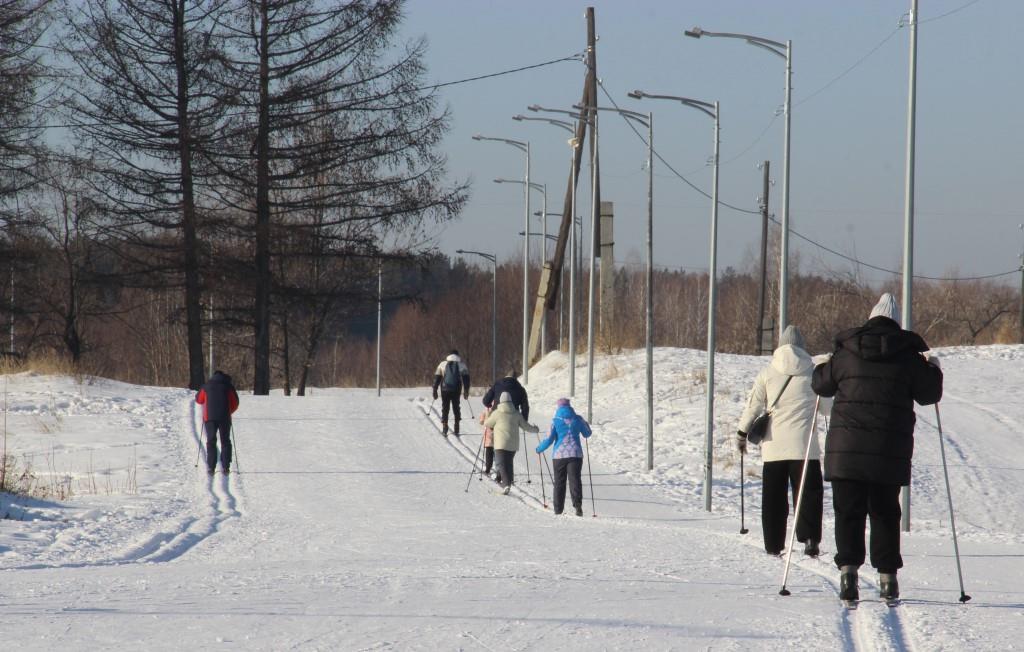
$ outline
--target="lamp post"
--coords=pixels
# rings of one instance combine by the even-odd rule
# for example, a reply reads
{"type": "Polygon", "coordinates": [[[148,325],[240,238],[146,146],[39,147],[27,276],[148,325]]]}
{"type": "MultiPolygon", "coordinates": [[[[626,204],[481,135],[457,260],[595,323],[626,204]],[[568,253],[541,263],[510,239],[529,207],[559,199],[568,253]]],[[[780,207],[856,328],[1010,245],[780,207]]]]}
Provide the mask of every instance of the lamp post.
{"type": "MultiPolygon", "coordinates": [[[[649,471],[653,468],[653,378],[651,344],[652,323],[651,318],[652,311],[651,288],[649,284],[647,303],[648,312],[647,333],[648,340],[647,377],[647,467],[649,471]]],[[[593,384],[594,334],[593,321],[595,277],[594,250],[601,244],[592,238],[590,277],[590,303],[588,310],[588,420],[591,419],[593,384]]],[[[653,114],[649,113],[645,115],[637,112],[610,107],[574,105],[578,111],[593,111],[596,125],[598,112],[607,110],[648,128],[648,154],[649,164],[653,164],[653,114]]],[[[649,165],[648,186],[648,211],[647,234],[648,258],[648,284],[652,278],[652,266],[653,184],[652,165],[649,165]]],[[[596,232],[596,216],[599,211],[595,210],[592,216],[592,234],[596,232]]],[[[595,143],[597,130],[595,127],[595,143]]]]}
{"type": "MultiPolygon", "coordinates": [[[[530,189],[540,192],[542,195],[542,199],[543,229],[546,234],[546,223],[547,205],[546,184],[530,182],[528,184],[530,189]]],[[[546,327],[547,315],[546,310],[542,312],[541,323],[541,344],[540,351],[542,357],[546,352],[546,327]]],[[[527,185],[526,182],[519,180],[512,180],[501,178],[497,178],[493,180],[496,183],[507,183],[527,185]]],[[[546,260],[547,245],[546,240],[542,240],[542,256],[541,267],[546,260]]]]}
{"type": "Polygon", "coordinates": [[[784,59],[785,63],[784,138],[782,206],[780,269],[779,311],[779,321],[777,329],[777,337],[788,324],[787,308],[788,300],[788,258],[790,227],[789,195],[790,183],[790,146],[792,71],[792,43],[789,39],[784,43],[760,37],[744,34],[706,31],[697,26],[684,32],[686,36],[695,38],[708,37],[718,37],[743,39],[748,43],[766,50],[784,59]]]}
{"type": "Polygon", "coordinates": [[[497,341],[496,318],[496,298],[497,294],[496,289],[496,255],[477,251],[459,249],[455,252],[461,255],[468,254],[472,254],[482,257],[491,262],[492,266],[492,378],[497,378],[497,341]]]}
{"type": "MultiPolygon", "coordinates": [[[[569,397],[576,398],[575,385],[577,318],[577,302],[576,298],[577,280],[577,260],[579,252],[579,241],[582,235],[582,223],[580,238],[577,237],[576,226],[576,205],[578,173],[575,163],[576,150],[580,145],[572,125],[563,121],[544,118],[527,118],[523,115],[513,119],[522,119],[543,120],[556,125],[562,124],[569,125],[568,129],[574,136],[567,141],[570,147],[570,165],[571,187],[570,212],[572,217],[572,223],[570,231],[569,252],[571,262],[569,273],[569,340],[568,344],[569,364],[569,397]]],[[[546,108],[538,105],[529,105],[528,110],[535,112],[547,112],[567,115],[578,121],[584,119],[580,113],[573,111],[546,108]]]]}
{"type": "Polygon", "coordinates": [[[713,133],[714,152],[713,160],[712,203],[710,237],[707,355],[707,379],[705,461],[706,469],[704,486],[706,511],[711,511],[711,499],[713,460],[713,449],[715,368],[717,281],[718,182],[719,160],[720,111],[718,102],[707,102],[679,96],[650,94],[637,90],[628,94],[633,98],[640,99],[645,98],[675,101],[699,111],[712,118],[714,122],[713,133]]]}
{"type": "MultiPolygon", "coordinates": [[[[904,244],[902,274],[902,328],[912,330],[912,296],[913,260],[915,181],[915,140],[918,17],[917,0],[911,0],[911,10],[909,16],[910,45],[909,50],[909,73],[905,172],[904,244]]],[[[911,485],[901,487],[901,529],[906,532],[910,532],[910,503],[911,485]]]]}
{"type": "MultiPolygon", "coordinates": [[[[522,372],[524,384],[528,384],[528,365],[529,301],[529,238],[524,238],[523,279],[523,304],[522,327],[522,372]]],[[[526,154],[526,165],[524,187],[525,202],[524,229],[529,232],[530,202],[530,146],[529,141],[520,141],[511,139],[488,137],[477,134],[471,137],[479,141],[495,141],[504,143],[518,149],[526,154]]]]}
{"type": "Polygon", "coordinates": [[[381,387],[382,333],[382,262],[378,259],[378,293],[377,330],[376,365],[376,386],[378,398],[381,396],[381,387]]]}

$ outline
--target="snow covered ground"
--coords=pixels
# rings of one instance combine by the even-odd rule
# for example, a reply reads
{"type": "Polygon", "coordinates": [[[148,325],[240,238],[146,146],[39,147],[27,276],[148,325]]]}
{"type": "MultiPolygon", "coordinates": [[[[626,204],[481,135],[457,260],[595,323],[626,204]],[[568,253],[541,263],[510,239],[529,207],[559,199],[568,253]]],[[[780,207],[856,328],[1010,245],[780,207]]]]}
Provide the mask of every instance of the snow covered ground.
{"type": "MultiPolygon", "coordinates": [[[[906,566],[900,575],[903,603],[894,610],[869,599],[853,612],[839,606],[828,486],[823,554],[817,561],[795,552],[785,597],[779,596],[784,563],[761,552],[758,455],[746,457],[745,522],[751,533],[741,536],[739,458],[732,448],[735,425],[761,357],[717,355],[716,436],[712,513],[704,511],[704,354],[690,350],[656,349],[655,471],[645,472],[643,351],[600,357],[595,368],[594,437],[589,445],[594,499],[584,472],[585,518],[550,513],[550,476],[538,474],[537,455],[517,455],[517,487],[508,498],[494,493],[494,484],[469,474],[478,444],[479,390],[464,404],[463,442],[443,440],[430,410],[429,390],[315,390],[309,397],[244,397],[235,420],[239,473],[208,479],[197,457],[197,414],[190,391],[132,386],[111,381],[18,374],[4,378],[6,441],[21,469],[28,463],[54,499],[0,498],[0,641],[10,650],[179,649],[298,650],[741,650],[1000,650],[1024,648],[1024,459],[1019,426],[1024,416],[1024,346],[941,349],[947,386],[941,414],[966,590],[974,599],[961,605],[934,407],[918,409],[911,533],[903,536],[906,566]]],[[[546,426],[556,398],[567,392],[567,358],[555,352],[530,370],[531,421],[546,426]]],[[[863,568],[860,594],[870,599],[878,586],[871,569],[863,568]]],[[[585,366],[577,368],[577,408],[585,412],[585,366]]]]}

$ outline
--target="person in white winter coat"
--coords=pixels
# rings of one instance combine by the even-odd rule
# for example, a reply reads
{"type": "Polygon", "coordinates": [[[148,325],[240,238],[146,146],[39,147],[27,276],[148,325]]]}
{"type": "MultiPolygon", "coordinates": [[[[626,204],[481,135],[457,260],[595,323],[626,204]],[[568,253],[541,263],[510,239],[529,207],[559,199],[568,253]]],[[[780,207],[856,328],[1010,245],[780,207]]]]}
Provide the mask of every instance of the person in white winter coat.
{"type": "MultiPolygon", "coordinates": [[[[809,452],[807,446],[817,397],[811,387],[811,376],[815,365],[811,357],[804,349],[804,340],[797,327],[790,325],[783,332],[770,364],[758,373],[738,425],[737,447],[741,455],[746,453],[747,442],[746,433],[755,418],[774,404],[767,432],[761,444],[762,467],[762,526],[765,551],[777,556],[783,551],[789,510],[788,488],[792,488],[792,501],[795,507],[799,493],[805,453],[808,461],[802,506],[796,522],[796,538],[805,545],[804,554],[817,557],[821,539],[823,504],[823,484],[820,460],[821,452],[815,432],[811,440],[809,452]]],[[[829,404],[823,399],[818,411],[827,412],[829,404]]]]}
{"type": "Polygon", "coordinates": [[[484,421],[484,426],[493,429],[493,443],[495,451],[495,464],[500,477],[499,481],[503,488],[503,493],[508,494],[514,479],[513,463],[515,454],[519,448],[520,428],[529,432],[539,432],[538,426],[529,423],[514,407],[511,396],[509,392],[501,392],[497,409],[484,421]]]}

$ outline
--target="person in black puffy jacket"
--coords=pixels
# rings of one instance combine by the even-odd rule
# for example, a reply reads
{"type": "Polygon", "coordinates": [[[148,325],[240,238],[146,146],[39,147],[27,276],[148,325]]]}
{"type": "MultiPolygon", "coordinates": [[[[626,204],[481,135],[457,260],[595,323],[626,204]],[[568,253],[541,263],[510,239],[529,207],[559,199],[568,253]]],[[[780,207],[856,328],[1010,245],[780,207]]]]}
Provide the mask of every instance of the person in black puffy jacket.
{"type": "Polygon", "coordinates": [[[527,390],[519,382],[517,378],[517,372],[515,368],[511,368],[503,378],[496,380],[492,387],[483,396],[482,402],[485,407],[496,409],[498,405],[498,400],[503,392],[509,392],[514,408],[521,413],[524,419],[528,419],[530,410],[527,390]]]}
{"type": "Polygon", "coordinates": [[[858,599],[857,570],[865,559],[865,519],[870,518],[870,560],[879,573],[882,598],[898,598],[897,570],[904,565],[900,551],[900,487],[910,485],[915,421],[914,402],[924,406],[937,403],[942,397],[943,376],[936,357],[925,358],[928,345],[917,333],[900,328],[898,306],[890,294],[884,293],[865,324],[835,335],[833,353],[828,361],[814,368],[811,388],[821,396],[834,397],[824,455],[824,479],[832,483],[835,518],[836,563],[840,570],[840,597],[845,600],[858,599]]]}

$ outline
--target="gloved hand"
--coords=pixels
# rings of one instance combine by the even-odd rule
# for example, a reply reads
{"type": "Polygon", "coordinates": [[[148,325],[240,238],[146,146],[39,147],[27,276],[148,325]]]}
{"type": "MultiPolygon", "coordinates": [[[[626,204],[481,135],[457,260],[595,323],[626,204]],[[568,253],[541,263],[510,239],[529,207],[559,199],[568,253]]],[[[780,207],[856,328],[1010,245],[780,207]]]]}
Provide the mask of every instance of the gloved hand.
{"type": "Polygon", "coordinates": [[[747,436],[745,432],[741,431],[737,431],[737,437],[736,444],[738,452],[742,455],[746,454],[747,450],[747,436]]]}
{"type": "Polygon", "coordinates": [[[469,397],[469,393],[468,389],[464,391],[463,395],[464,399],[468,401],[469,397]]]}
{"type": "Polygon", "coordinates": [[[541,447],[539,445],[535,448],[535,452],[538,454],[541,454],[542,452],[541,447]]]}
{"type": "Polygon", "coordinates": [[[438,393],[436,389],[434,389],[433,392],[433,400],[435,400],[435,402],[438,398],[438,393]]]}

